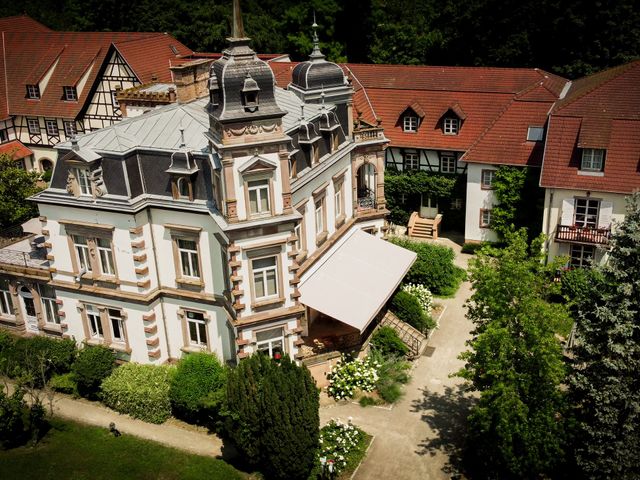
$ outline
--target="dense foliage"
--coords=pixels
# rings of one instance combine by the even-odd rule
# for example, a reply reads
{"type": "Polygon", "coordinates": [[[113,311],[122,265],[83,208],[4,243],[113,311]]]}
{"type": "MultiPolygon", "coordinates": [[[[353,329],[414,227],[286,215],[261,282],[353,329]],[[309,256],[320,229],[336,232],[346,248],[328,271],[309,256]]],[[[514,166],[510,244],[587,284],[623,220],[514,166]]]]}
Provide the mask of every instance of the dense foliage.
{"type": "Polygon", "coordinates": [[[423,285],[410,283],[406,283],[402,285],[401,289],[406,292],[414,296],[418,301],[423,310],[428,313],[430,312],[433,304],[433,296],[429,290],[423,285]]]}
{"type": "MultiPolygon", "coordinates": [[[[636,58],[640,51],[640,11],[633,0],[599,3],[571,0],[560,2],[549,0],[476,0],[465,2],[450,0],[357,0],[346,2],[331,0],[309,0],[304,2],[267,0],[244,0],[242,6],[246,33],[253,39],[253,45],[260,53],[290,53],[295,60],[306,58],[311,50],[310,27],[315,10],[320,27],[321,47],[330,59],[358,62],[447,65],[471,65],[521,67],[538,67],[574,78],[636,58]]],[[[27,13],[54,29],[90,31],[150,31],[169,32],[194,50],[220,52],[227,44],[225,39],[230,33],[231,3],[219,1],[203,3],[195,0],[143,0],[133,3],[125,3],[114,0],[59,0],[53,9],[49,0],[26,0],[21,2],[4,2],[0,8],[0,16],[27,13]]]]}
{"type": "Polygon", "coordinates": [[[135,418],[154,423],[162,423],[171,416],[171,405],[169,397],[170,382],[175,369],[170,366],[143,365],[132,363],[127,363],[114,370],[112,374],[102,382],[101,390],[102,400],[105,405],[121,413],[128,414],[135,418]]]}
{"type": "Polygon", "coordinates": [[[451,248],[443,246],[397,238],[392,238],[390,242],[417,253],[417,258],[405,277],[405,281],[409,283],[421,284],[435,294],[445,296],[454,295],[465,276],[464,270],[454,264],[455,254],[451,248]]]}
{"type": "Polygon", "coordinates": [[[38,210],[36,204],[25,199],[41,190],[37,185],[39,174],[32,172],[28,172],[20,167],[6,154],[0,154],[0,227],[4,228],[19,224],[29,219],[38,215],[38,210]]]}
{"type": "Polygon", "coordinates": [[[357,389],[363,392],[370,392],[374,390],[378,377],[377,369],[380,364],[368,358],[353,358],[343,355],[341,359],[331,370],[327,377],[329,384],[327,388],[327,392],[329,396],[337,400],[353,397],[357,389]]]}
{"type": "Polygon", "coordinates": [[[394,329],[388,326],[382,326],[375,331],[370,342],[372,346],[383,355],[386,356],[390,355],[403,356],[408,353],[408,348],[400,338],[394,329]]]}
{"type": "Polygon", "coordinates": [[[170,396],[173,412],[175,416],[190,422],[210,425],[217,416],[225,394],[226,382],[226,369],[215,355],[204,353],[193,353],[185,356],[179,363],[171,383],[170,396]]]}
{"type": "Polygon", "coordinates": [[[72,366],[73,378],[76,383],[78,392],[81,396],[93,399],[97,398],[102,381],[110,375],[115,367],[115,356],[112,350],[104,346],[87,346],[78,352],[77,357],[72,366]]]}
{"type": "Polygon", "coordinates": [[[424,311],[418,299],[413,295],[403,290],[399,290],[392,298],[389,305],[394,314],[402,321],[412,326],[422,333],[426,333],[431,329],[435,327],[435,323],[428,313],[424,311]]]}
{"type": "MultiPolygon", "coordinates": [[[[320,430],[320,438],[319,459],[323,458],[327,464],[332,463],[336,478],[343,472],[355,467],[364,454],[366,447],[367,435],[359,428],[354,425],[349,420],[346,424],[339,419],[333,419],[320,430]]],[[[321,465],[319,461],[317,467],[320,478],[328,478],[321,475],[321,465]]]]}
{"type": "Polygon", "coordinates": [[[411,377],[409,373],[410,367],[410,363],[403,358],[395,355],[384,355],[380,352],[375,350],[370,353],[370,360],[377,364],[378,379],[375,386],[377,392],[383,401],[390,404],[394,403],[402,397],[403,393],[402,385],[408,383],[411,377]]]}
{"type": "Polygon", "coordinates": [[[576,335],[575,360],[570,376],[570,394],[576,410],[577,424],[575,458],[584,478],[607,478],[630,479],[640,476],[640,378],[638,374],[640,367],[640,193],[636,193],[628,199],[626,218],[613,235],[607,264],[596,270],[597,275],[585,275],[590,281],[574,281],[572,285],[579,296],[574,307],[576,314],[576,335]]]}
{"type": "Polygon", "coordinates": [[[30,441],[37,442],[46,429],[47,422],[45,416],[45,411],[41,403],[37,402],[29,406],[24,399],[25,392],[19,388],[11,395],[7,395],[3,389],[0,389],[0,449],[6,449],[18,446],[30,441]]]}
{"type": "Polygon", "coordinates": [[[237,367],[229,372],[226,395],[226,407],[228,411],[225,428],[226,432],[248,463],[259,469],[267,478],[280,479],[307,479],[314,466],[319,436],[319,394],[312,376],[306,367],[296,365],[287,355],[278,361],[261,354],[255,354],[240,362],[237,367]]]}
{"type": "Polygon", "coordinates": [[[560,387],[564,379],[565,372],[560,345],[554,334],[554,327],[569,315],[565,306],[548,302],[546,297],[552,292],[554,265],[545,268],[540,257],[540,239],[528,248],[525,230],[507,233],[505,249],[489,252],[482,250],[476,259],[470,260],[470,276],[474,291],[468,305],[468,318],[472,320],[475,327],[468,351],[460,355],[466,366],[457,374],[466,379],[473,390],[480,391],[480,399],[469,415],[469,459],[474,466],[482,470],[482,474],[494,478],[526,478],[549,474],[562,462],[566,442],[565,399],[560,387]]]}

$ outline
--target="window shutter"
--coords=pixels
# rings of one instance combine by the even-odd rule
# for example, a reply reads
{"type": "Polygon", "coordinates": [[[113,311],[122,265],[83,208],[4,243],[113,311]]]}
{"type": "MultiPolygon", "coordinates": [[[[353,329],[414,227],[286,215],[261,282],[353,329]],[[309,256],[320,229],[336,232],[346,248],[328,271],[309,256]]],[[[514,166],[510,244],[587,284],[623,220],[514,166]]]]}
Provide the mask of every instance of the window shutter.
{"type": "Polygon", "coordinates": [[[611,226],[612,218],[613,202],[603,201],[600,204],[598,228],[610,228],[611,226]]]}
{"type": "Polygon", "coordinates": [[[574,224],[574,199],[572,198],[570,199],[564,199],[562,204],[561,225],[570,226],[574,224]]]}

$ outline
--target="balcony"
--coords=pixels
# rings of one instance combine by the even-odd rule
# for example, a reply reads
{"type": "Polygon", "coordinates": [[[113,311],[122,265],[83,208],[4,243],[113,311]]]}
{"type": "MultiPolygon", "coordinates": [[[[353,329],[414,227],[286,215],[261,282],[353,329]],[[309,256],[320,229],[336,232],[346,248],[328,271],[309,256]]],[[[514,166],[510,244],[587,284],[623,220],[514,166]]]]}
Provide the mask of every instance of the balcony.
{"type": "Polygon", "coordinates": [[[375,193],[371,189],[367,188],[360,188],[357,192],[357,202],[356,206],[358,211],[364,211],[369,210],[376,209],[377,203],[375,197],[375,193]]]}
{"type": "Polygon", "coordinates": [[[378,140],[385,140],[384,134],[382,128],[374,128],[365,128],[354,130],[353,134],[354,136],[354,141],[357,143],[373,141],[378,140]]]}
{"type": "Polygon", "coordinates": [[[557,225],[555,241],[560,242],[574,243],[592,245],[605,245],[609,243],[611,232],[611,228],[599,228],[562,225],[557,225]]]}

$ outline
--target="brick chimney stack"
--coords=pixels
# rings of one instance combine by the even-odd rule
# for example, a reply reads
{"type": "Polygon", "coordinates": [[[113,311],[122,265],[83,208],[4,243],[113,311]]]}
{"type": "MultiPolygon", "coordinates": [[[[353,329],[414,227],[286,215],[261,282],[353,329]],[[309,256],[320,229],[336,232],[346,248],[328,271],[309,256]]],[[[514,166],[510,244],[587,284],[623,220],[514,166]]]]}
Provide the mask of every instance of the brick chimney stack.
{"type": "Polygon", "coordinates": [[[179,103],[185,103],[200,98],[208,96],[208,89],[209,69],[213,60],[207,59],[199,59],[176,66],[170,67],[176,87],[176,95],[179,103]]]}

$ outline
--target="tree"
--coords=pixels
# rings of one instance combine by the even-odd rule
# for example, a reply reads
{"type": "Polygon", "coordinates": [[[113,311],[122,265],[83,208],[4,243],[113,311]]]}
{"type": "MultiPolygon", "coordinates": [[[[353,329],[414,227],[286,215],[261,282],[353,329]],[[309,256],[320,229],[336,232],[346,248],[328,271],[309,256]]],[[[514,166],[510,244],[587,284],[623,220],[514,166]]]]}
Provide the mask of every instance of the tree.
{"type": "Polygon", "coordinates": [[[37,185],[39,175],[34,172],[28,172],[17,166],[14,160],[7,154],[0,154],[0,225],[3,227],[11,226],[22,222],[37,215],[38,211],[37,206],[33,203],[26,199],[41,190],[37,185]]]}
{"type": "Polygon", "coordinates": [[[600,281],[591,283],[577,302],[575,359],[570,375],[570,394],[576,411],[577,425],[575,453],[577,464],[586,478],[609,478],[630,479],[640,477],[640,378],[637,373],[640,369],[640,193],[636,193],[628,199],[626,217],[613,235],[607,264],[595,269],[601,274],[600,281]]]}
{"type": "Polygon", "coordinates": [[[468,304],[468,317],[474,322],[475,328],[472,339],[468,343],[470,349],[459,356],[466,362],[458,375],[469,381],[472,389],[480,392],[480,399],[469,415],[469,443],[474,449],[468,453],[474,465],[484,469],[483,474],[493,477],[530,477],[551,472],[562,459],[565,440],[564,399],[560,386],[565,374],[560,345],[554,335],[554,326],[566,319],[568,314],[565,306],[546,302],[546,292],[551,283],[550,267],[544,267],[540,260],[540,238],[529,249],[524,229],[506,234],[507,246],[504,250],[484,249],[470,265],[470,275],[474,292],[468,304]]]}
{"type": "Polygon", "coordinates": [[[227,407],[226,432],[250,464],[258,468],[267,478],[284,479],[307,479],[314,464],[319,435],[319,393],[307,368],[298,366],[286,356],[277,362],[260,353],[241,361],[237,367],[230,372],[227,384],[227,407]]]}

